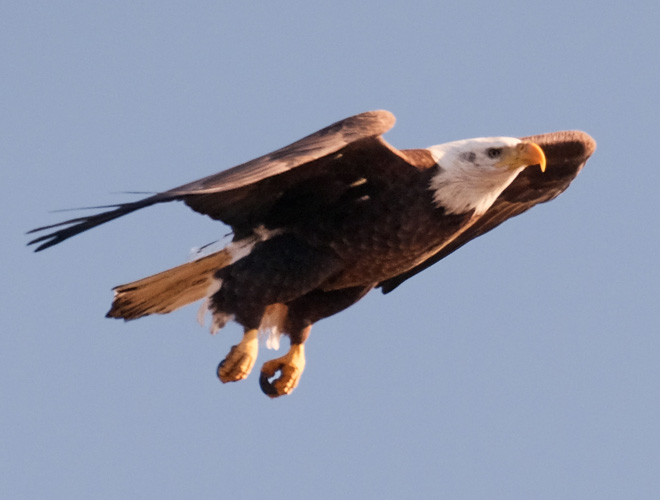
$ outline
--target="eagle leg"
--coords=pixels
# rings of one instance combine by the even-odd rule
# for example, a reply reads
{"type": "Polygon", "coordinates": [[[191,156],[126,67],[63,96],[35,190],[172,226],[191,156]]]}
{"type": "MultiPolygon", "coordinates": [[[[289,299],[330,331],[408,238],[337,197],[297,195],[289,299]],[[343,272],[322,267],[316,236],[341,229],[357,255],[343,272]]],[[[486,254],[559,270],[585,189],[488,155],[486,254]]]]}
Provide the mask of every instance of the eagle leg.
{"type": "Polygon", "coordinates": [[[277,397],[291,393],[297,386],[304,370],[305,364],[304,344],[292,344],[288,352],[282,357],[267,361],[262,367],[259,381],[262,391],[271,398],[277,397]],[[270,379],[275,376],[277,372],[280,372],[280,376],[271,382],[270,379]]]}
{"type": "Polygon", "coordinates": [[[224,383],[238,381],[246,378],[251,371],[256,361],[258,353],[258,329],[250,329],[245,331],[243,338],[238,344],[233,346],[228,354],[225,358],[219,365],[217,371],[218,378],[224,383]]]}

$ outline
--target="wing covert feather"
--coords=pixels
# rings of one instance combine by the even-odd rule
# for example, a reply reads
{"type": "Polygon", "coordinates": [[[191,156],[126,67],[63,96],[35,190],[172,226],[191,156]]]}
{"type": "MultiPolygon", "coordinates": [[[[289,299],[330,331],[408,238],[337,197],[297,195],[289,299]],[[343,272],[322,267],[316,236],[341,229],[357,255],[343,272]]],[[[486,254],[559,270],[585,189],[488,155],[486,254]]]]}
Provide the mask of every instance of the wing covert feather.
{"type": "Polygon", "coordinates": [[[379,110],[362,113],[337,122],[289,145],[260,157],[213,175],[168,191],[164,194],[179,196],[214,193],[228,191],[248,186],[267,178],[287,172],[295,168],[334,153],[352,143],[365,138],[380,136],[392,128],[395,122],[394,114],[384,110],[379,110]]]}

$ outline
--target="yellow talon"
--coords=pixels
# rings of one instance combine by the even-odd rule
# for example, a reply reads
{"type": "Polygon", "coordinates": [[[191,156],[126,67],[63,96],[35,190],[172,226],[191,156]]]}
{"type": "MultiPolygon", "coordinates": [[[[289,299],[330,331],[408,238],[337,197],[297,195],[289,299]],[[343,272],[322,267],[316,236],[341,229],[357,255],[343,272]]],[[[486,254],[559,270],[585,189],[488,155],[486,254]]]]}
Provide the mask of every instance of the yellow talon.
{"type": "Polygon", "coordinates": [[[272,398],[291,393],[297,386],[305,366],[304,344],[293,344],[285,355],[279,358],[268,361],[263,365],[259,380],[262,391],[267,395],[272,398]],[[279,370],[280,376],[271,382],[269,379],[275,376],[279,370]]]}
{"type": "Polygon", "coordinates": [[[246,378],[251,371],[256,361],[258,353],[258,331],[255,329],[246,331],[240,343],[232,347],[228,354],[218,367],[217,374],[220,380],[224,383],[238,381],[246,378]]]}

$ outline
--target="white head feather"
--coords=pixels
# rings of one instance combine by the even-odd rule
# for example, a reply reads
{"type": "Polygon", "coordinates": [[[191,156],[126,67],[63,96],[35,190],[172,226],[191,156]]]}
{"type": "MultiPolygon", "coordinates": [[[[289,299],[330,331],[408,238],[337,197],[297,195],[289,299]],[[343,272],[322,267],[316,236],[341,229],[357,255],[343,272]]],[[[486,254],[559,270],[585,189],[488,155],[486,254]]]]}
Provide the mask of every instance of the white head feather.
{"type": "Polygon", "coordinates": [[[496,199],[525,167],[540,163],[545,167],[545,160],[539,147],[531,143],[524,143],[517,138],[505,137],[490,137],[461,140],[430,147],[428,149],[439,167],[438,172],[431,180],[430,188],[434,191],[433,195],[436,205],[444,207],[447,213],[465,213],[472,210],[477,214],[483,214],[493,204],[496,199]]]}

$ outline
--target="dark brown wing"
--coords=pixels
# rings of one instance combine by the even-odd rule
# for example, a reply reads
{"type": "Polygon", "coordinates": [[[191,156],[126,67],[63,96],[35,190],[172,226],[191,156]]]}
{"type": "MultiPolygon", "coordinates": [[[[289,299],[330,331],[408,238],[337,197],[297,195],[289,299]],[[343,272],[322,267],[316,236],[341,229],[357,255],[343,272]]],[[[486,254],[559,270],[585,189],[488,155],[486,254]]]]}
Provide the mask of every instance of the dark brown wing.
{"type": "Polygon", "coordinates": [[[580,171],[595,150],[597,144],[588,134],[578,131],[565,131],[526,137],[524,138],[541,146],[547,158],[547,168],[544,174],[537,168],[529,168],[520,173],[514,181],[498,198],[491,208],[462,234],[436,254],[416,267],[407,272],[384,281],[378,285],[384,293],[388,293],[405,281],[439,261],[473,239],[493,229],[508,219],[528,210],[537,204],[552,200],[564,191],[580,171]]]}
{"type": "MultiPolygon", "coordinates": [[[[59,243],[84,231],[142,208],[159,203],[183,199],[194,210],[217,219],[225,220],[222,215],[226,208],[233,204],[241,209],[245,208],[245,204],[238,203],[257,193],[251,187],[262,181],[291,171],[320,158],[336,153],[348,145],[369,137],[378,137],[389,130],[394,124],[395,117],[388,111],[381,110],[364,113],[342,120],[281,149],[222,172],[179,187],[134,202],[110,206],[113,210],[89,216],[77,218],[32,230],[28,233],[38,232],[62,226],[69,226],[31,240],[28,245],[41,243],[34,251],[39,251],[59,243]]],[[[260,197],[258,202],[264,202],[266,197],[277,195],[260,189],[258,193],[260,197]]]]}

